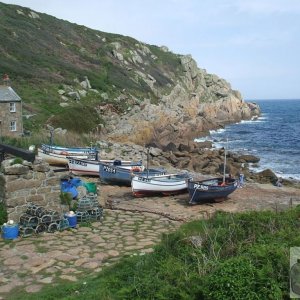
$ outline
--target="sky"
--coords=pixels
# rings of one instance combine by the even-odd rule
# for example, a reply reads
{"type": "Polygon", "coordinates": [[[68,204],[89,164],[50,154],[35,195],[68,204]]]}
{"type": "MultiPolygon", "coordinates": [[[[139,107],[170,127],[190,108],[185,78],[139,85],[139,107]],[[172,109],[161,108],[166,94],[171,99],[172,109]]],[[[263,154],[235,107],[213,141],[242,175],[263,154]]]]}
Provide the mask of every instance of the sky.
{"type": "Polygon", "coordinates": [[[191,54],[197,63],[198,67],[206,69],[208,73],[216,74],[230,83],[233,89],[239,90],[245,100],[274,99],[300,99],[300,0],[129,0],[0,0],[4,3],[21,5],[32,9],[38,12],[43,12],[62,19],[102,31],[130,36],[142,42],[159,46],[167,46],[172,53],[183,54],[191,54]]]}

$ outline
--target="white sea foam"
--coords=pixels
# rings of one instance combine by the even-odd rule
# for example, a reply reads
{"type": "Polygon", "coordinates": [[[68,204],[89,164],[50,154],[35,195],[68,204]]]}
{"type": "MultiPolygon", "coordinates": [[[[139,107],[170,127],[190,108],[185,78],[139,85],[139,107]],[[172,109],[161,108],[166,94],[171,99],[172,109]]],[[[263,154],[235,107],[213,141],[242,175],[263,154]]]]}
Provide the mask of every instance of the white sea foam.
{"type": "Polygon", "coordinates": [[[204,138],[197,138],[193,140],[196,142],[203,142],[207,141],[207,137],[202,137],[204,138]]]}
{"type": "Polygon", "coordinates": [[[269,118],[265,116],[260,116],[262,117],[258,117],[259,122],[261,120],[267,120],[269,118]]]}
{"type": "Polygon", "coordinates": [[[244,124],[255,124],[259,123],[263,123],[267,122],[262,119],[258,119],[256,120],[243,120],[239,123],[244,124]]]}
{"type": "Polygon", "coordinates": [[[212,142],[215,140],[210,136],[205,136],[207,137],[203,137],[194,139],[195,142],[204,142],[208,141],[212,142]]]}
{"type": "Polygon", "coordinates": [[[220,133],[222,133],[226,131],[226,129],[222,128],[221,129],[213,130],[208,131],[210,132],[210,135],[220,133]]]}
{"type": "Polygon", "coordinates": [[[278,172],[275,172],[276,176],[279,177],[286,179],[293,179],[299,181],[300,181],[300,174],[286,174],[278,172]]]}

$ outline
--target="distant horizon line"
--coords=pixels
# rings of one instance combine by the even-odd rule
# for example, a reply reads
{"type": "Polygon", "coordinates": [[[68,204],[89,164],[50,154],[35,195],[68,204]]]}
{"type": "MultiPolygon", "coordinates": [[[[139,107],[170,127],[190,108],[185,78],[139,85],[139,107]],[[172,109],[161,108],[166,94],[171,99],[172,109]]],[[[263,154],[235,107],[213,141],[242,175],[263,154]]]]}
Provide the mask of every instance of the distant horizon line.
{"type": "Polygon", "coordinates": [[[248,98],[250,99],[244,99],[244,101],[256,101],[265,100],[278,101],[287,100],[291,100],[295,101],[300,100],[300,98],[255,98],[257,99],[253,98],[248,98]]]}

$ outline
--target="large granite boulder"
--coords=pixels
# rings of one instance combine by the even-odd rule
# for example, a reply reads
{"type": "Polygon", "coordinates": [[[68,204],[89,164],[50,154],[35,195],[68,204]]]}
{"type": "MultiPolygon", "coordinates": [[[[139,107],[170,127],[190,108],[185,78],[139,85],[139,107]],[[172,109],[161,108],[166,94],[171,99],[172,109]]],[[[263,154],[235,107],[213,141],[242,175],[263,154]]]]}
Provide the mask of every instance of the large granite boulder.
{"type": "Polygon", "coordinates": [[[274,172],[270,169],[267,169],[255,174],[254,177],[257,182],[262,183],[269,183],[276,184],[276,182],[278,179],[278,178],[274,172]]]}
{"type": "Polygon", "coordinates": [[[258,163],[260,160],[260,158],[253,155],[246,154],[248,155],[243,155],[239,156],[239,160],[242,162],[251,163],[258,163]]]}

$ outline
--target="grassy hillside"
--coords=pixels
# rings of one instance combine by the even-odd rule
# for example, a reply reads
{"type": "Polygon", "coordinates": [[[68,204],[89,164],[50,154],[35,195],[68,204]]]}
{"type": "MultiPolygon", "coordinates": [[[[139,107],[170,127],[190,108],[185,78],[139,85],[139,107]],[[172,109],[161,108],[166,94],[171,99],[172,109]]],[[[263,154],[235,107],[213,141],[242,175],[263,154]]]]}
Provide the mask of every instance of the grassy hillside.
{"type": "Polygon", "coordinates": [[[212,299],[216,300],[237,299],[289,299],[289,253],[290,247],[300,247],[299,230],[300,206],[284,212],[254,212],[234,214],[224,213],[219,213],[209,221],[195,221],[182,226],[176,233],[165,235],[161,244],[156,247],[153,253],[124,259],[119,263],[105,270],[95,277],[85,278],[80,282],[72,284],[61,284],[54,289],[50,287],[37,294],[27,296],[23,294],[18,298],[15,293],[16,299],[145,299],[212,299]]]}
{"type": "Polygon", "coordinates": [[[163,92],[168,90],[182,70],[179,56],[169,52],[164,52],[158,47],[144,44],[132,38],[98,31],[64,21],[42,13],[34,13],[28,8],[0,3],[0,37],[1,41],[0,52],[0,74],[8,73],[12,81],[12,86],[24,101],[24,114],[35,115],[25,121],[25,127],[30,130],[37,129],[46,122],[50,122],[49,118],[55,114],[55,118],[51,119],[55,126],[81,132],[86,132],[91,130],[101,123],[101,116],[95,113],[95,108],[106,103],[110,103],[116,106],[119,111],[125,111],[132,103],[133,99],[137,102],[145,97],[157,101],[157,94],[146,83],[146,79],[140,76],[138,72],[152,76],[156,79],[155,88],[163,92]],[[87,76],[95,92],[89,92],[79,100],[68,99],[68,106],[63,107],[59,104],[64,101],[58,91],[60,89],[77,91],[83,88],[78,84],[87,76]],[[81,118],[81,127],[77,126],[71,121],[70,114],[78,119],[78,111],[82,112],[83,106],[85,118],[81,118]],[[117,58],[116,52],[122,55],[122,59],[117,58]],[[122,101],[117,98],[121,95],[123,96],[122,101]],[[107,97],[100,96],[106,92],[107,97]]]}

